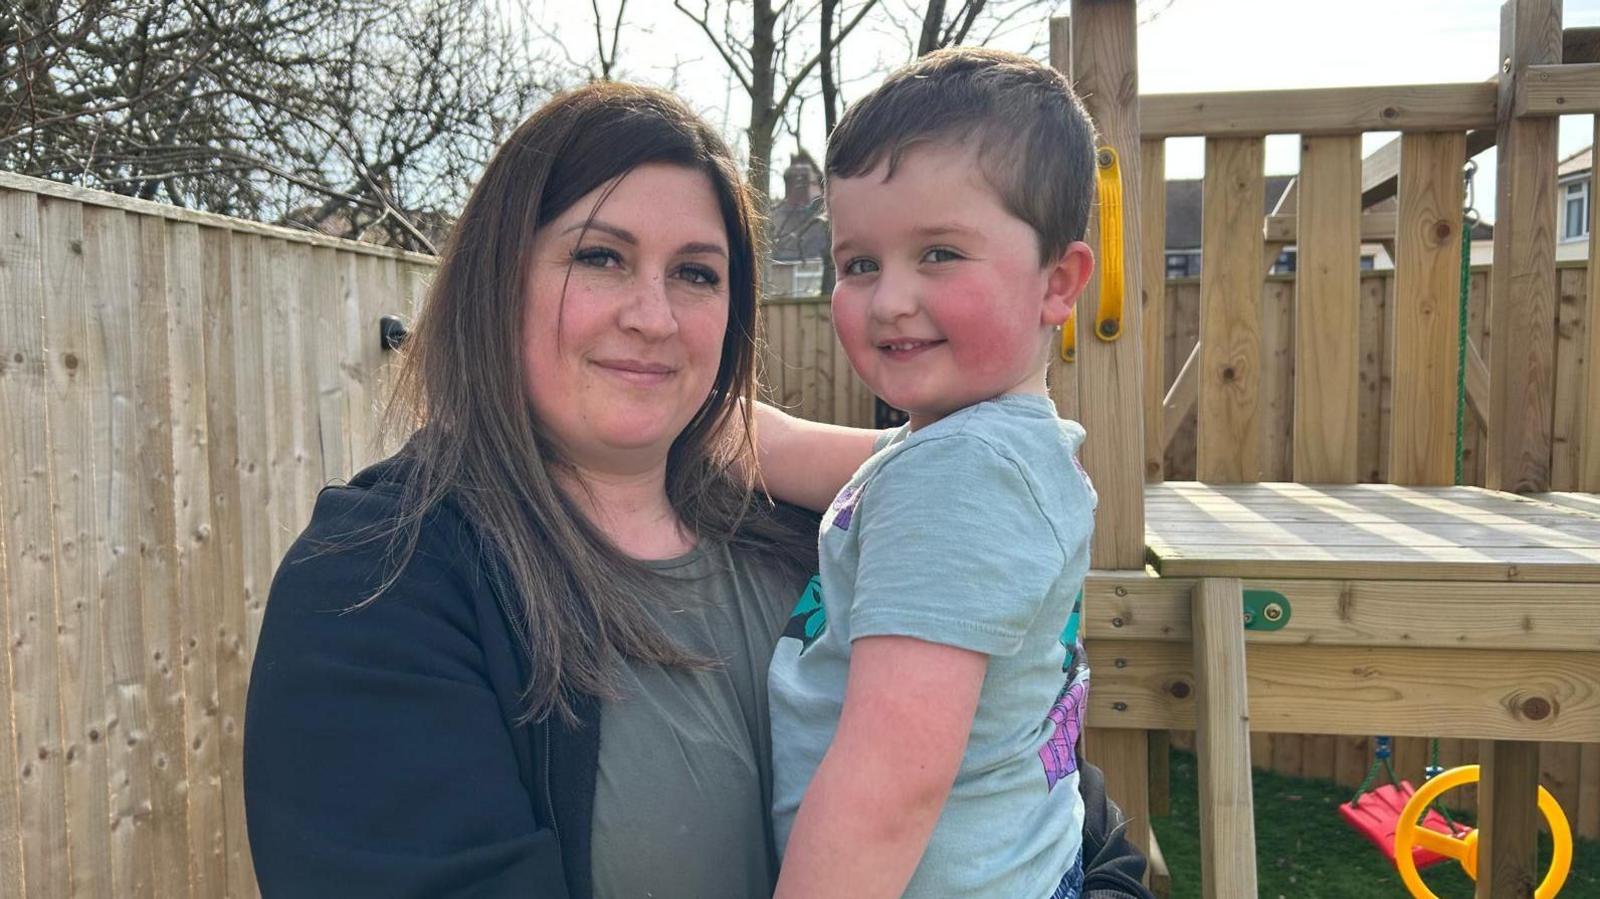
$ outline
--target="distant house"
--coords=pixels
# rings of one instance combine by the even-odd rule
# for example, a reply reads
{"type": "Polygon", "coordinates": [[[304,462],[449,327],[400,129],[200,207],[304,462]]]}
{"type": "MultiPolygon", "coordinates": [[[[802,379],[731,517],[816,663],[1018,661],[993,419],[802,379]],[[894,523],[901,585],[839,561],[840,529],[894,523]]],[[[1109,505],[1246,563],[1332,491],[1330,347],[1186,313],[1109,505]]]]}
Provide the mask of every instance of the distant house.
{"type": "Polygon", "coordinates": [[[767,296],[778,298],[815,296],[821,292],[824,256],[831,251],[831,240],[822,208],[822,174],[808,153],[801,151],[795,154],[784,174],[784,194],[771,207],[768,226],[769,251],[763,289],[767,296]]]}
{"type": "Polygon", "coordinates": [[[1588,254],[1588,240],[1592,218],[1591,205],[1595,200],[1592,187],[1595,149],[1592,145],[1579,151],[1558,162],[1557,172],[1558,184],[1557,191],[1558,237],[1557,260],[1586,259],[1588,254]]]}
{"type": "MultiPolygon", "coordinates": [[[[1170,179],[1166,182],[1165,263],[1167,279],[1197,277],[1201,268],[1202,203],[1202,181],[1198,179],[1170,179]]],[[[1266,176],[1263,215],[1271,213],[1277,206],[1285,191],[1294,178],[1288,175],[1266,176]]],[[[1295,251],[1291,248],[1285,250],[1274,265],[1273,271],[1295,271],[1295,251]]]]}
{"type": "MultiPolygon", "coordinates": [[[[1557,262],[1587,260],[1589,255],[1589,237],[1592,219],[1594,152],[1593,146],[1582,149],[1560,160],[1557,166],[1557,179],[1556,226],[1557,240],[1555,257],[1557,262]]],[[[1482,239],[1475,233],[1472,248],[1472,264],[1483,265],[1492,263],[1493,253],[1492,234],[1490,239],[1482,239]]]]}

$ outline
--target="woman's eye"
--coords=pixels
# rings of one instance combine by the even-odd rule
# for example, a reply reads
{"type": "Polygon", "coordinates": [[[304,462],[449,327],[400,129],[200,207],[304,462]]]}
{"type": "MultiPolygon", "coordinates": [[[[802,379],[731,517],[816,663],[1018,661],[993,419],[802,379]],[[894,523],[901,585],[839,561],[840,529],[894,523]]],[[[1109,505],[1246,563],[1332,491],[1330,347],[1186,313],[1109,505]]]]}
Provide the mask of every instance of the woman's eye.
{"type": "Polygon", "coordinates": [[[953,261],[962,258],[960,254],[953,250],[947,248],[937,247],[929,250],[925,253],[923,258],[925,262],[938,263],[953,261]]]}
{"type": "Polygon", "coordinates": [[[693,284],[715,287],[720,284],[721,279],[717,272],[707,267],[699,265],[687,265],[679,269],[679,277],[693,284]]]}
{"type": "Polygon", "coordinates": [[[620,267],[621,263],[620,254],[610,248],[602,247],[576,248],[571,254],[574,261],[583,265],[598,268],[605,268],[620,267]]]}
{"type": "Polygon", "coordinates": [[[858,275],[869,274],[878,271],[879,268],[876,262],[870,259],[858,257],[847,262],[843,268],[843,272],[848,275],[858,275]]]}

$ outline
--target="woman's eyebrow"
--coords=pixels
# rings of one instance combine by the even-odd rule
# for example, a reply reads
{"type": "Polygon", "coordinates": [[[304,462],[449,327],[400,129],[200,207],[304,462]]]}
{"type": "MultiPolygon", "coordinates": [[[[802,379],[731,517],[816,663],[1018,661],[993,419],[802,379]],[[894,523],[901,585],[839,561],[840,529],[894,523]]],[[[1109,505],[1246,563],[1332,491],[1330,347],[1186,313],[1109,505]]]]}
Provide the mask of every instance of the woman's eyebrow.
{"type": "Polygon", "coordinates": [[[626,229],[597,220],[589,220],[576,223],[563,230],[563,235],[575,231],[586,231],[590,230],[606,233],[626,243],[636,245],[638,241],[634,234],[626,229]]]}
{"type": "MultiPolygon", "coordinates": [[[[563,234],[579,231],[596,231],[608,234],[629,245],[638,245],[638,239],[632,232],[624,228],[598,220],[576,223],[563,230],[563,234]]],[[[695,255],[706,254],[724,256],[728,255],[726,249],[719,244],[706,242],[688,242],[678,249],[678,255],[695,255]]]]}
{"type": "Polygon", "coordinates": [[[721,245],[703,242],[689,242],[680,247],[678,253],[682,255],[690,255],[707,254],[727,257],[727,252],[721,245]]]}

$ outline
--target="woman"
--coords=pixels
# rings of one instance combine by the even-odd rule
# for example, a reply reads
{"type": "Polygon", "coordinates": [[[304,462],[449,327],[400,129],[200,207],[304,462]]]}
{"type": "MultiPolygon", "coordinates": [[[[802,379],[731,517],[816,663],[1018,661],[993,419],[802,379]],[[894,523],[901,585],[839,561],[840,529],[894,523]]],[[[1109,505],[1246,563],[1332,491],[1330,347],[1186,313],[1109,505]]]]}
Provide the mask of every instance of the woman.
{"type": "MultiPolygon", "coordinates": [[[[753,494],[753,451],[744,414],[753,392],[757,273],[750,204],[725,144],[675,97],[653,89],[602,83],[554,99],[516,130],[491,161],[458,221],[413,338],[399,394],[418,428],[404,451],[320,495],[310,525],[285,558],[273,586],[252,675],[245,738],[245,788],[254,865],[264,895],[712,897],[769,895],[775,880],[765,676],[773,645],[813,566],[815,524],[753,494]]],[[[819,430],[774,415],[768,428],[776,467],[804,444],[812,480],[843,484],[871,436],[819,430]]],[[[1113,838],[1110,877],[1143,867],[1113,838]]]]}

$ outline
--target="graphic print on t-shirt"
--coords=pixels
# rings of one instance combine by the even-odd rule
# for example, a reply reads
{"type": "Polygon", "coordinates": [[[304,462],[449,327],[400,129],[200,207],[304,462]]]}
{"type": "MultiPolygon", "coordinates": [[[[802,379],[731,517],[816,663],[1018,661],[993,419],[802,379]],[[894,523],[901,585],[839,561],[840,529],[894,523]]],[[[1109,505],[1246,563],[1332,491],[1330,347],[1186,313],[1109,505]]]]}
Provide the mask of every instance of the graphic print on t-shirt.
{"type": "Polygon", "coordinates": [[[799,655],[803,655],[810,648],[826,629],[826,610],[822,603],[820,579],[820,575],[813,575],[808,582],[781,636],[800,640],[802,644],[799,655]]]}
{"type": "Polygon", "coordinates": [[[1040,748],[1039,755],[1044,768],[1048,792],[1053,789],[1057,782],[1075,772],[1077,768],[1075,749],[1082,728],[1084,700],[1087,692],[1087,680],[1074,679],[1060,694],[1047,715],[1048,719],[1054,723],[1054,729],[1051,735],[1040,748]]]}
{"type": "Polygon", "coordinates": [[[860,500],[860,485],[847,485],[837,495],[830,507],[829,513],[832,517],[833,526],[842,530],[849,531],[854,511],[860,500]]]}

